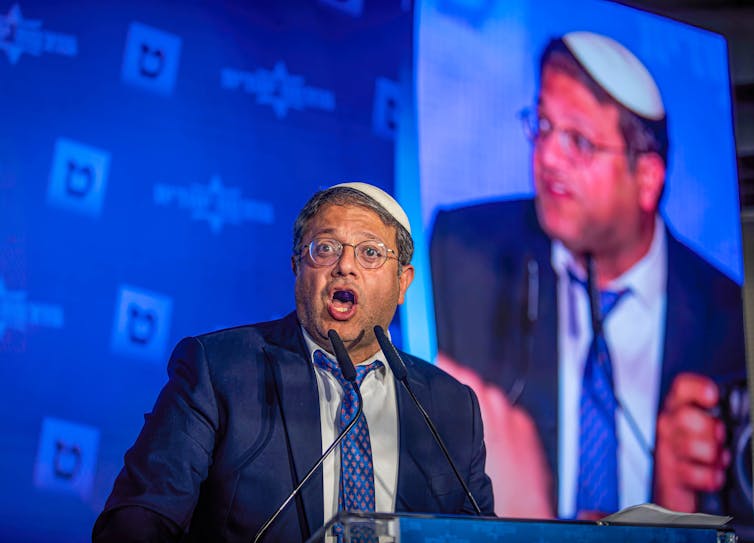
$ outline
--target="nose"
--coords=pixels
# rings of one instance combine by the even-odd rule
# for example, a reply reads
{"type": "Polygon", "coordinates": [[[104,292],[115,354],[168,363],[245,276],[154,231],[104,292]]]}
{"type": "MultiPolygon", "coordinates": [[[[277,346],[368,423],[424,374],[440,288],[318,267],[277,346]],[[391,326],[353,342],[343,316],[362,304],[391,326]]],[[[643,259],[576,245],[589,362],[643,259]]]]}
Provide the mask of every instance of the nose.
{"type": "Polygon", "coordinates": [[[355,247],[349,244],[343,244],[342,252],[339,259],[335,264],[333,268],[333,274],[338,275],[346,275],[355,273],[357,265],[355,247]]]}
{"type": "Polygon", "coordinates": [[[570,156],[567,141],[567,136],[558,130],[555,130],[548,134],[541,134],[538,139],[535,148],[535,155],[537,160],[543,165],[547,167],[562,167],[570,164],[570,156]]]}

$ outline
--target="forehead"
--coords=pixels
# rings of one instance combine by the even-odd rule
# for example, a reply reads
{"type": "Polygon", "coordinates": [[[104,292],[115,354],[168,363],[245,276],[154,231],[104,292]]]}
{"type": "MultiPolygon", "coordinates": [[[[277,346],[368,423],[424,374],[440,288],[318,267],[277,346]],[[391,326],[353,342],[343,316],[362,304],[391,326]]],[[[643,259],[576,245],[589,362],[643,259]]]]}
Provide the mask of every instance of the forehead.
{"type": "Polygon", "coordinates": [[[308,222],[305,229],[305,237],[312,237],[323,235],[330,235],[348,238],[341,241],[351,241],[355,239],[378,238],[384,241],[395,241],[395,228],[385,224],[376,212],[366,207],[355,204],[340,205],[336,204],[325,204],[308,222]]]}
{"type": "Polygon", "coordinates": [[[619,110],[615,104],[608,102],[600,102],[588,87],[566,72],[550,66],[546,66],[543,72],[538,107],[549,115],[556,116],[560,120],[574,123],[581,126],[618,130],[619,110]]]}

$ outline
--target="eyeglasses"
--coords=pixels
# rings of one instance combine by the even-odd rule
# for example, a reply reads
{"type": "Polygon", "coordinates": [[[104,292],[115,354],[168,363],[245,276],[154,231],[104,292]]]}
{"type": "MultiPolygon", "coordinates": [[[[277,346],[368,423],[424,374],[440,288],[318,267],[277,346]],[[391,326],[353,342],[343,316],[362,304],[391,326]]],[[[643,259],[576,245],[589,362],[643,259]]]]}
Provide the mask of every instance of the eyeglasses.
{"type": "Polygon", "coordinates": [[[530,108],[526,108],[519,113],[525,136],[532,144],[537,145],[553,134],[557,135],[557,140],[562,150],[574,163],[584,166],[590,164],[596,153],[604,152],[627,153],[628,148],[602,145],[595,143],[582,133],[576,130],[557,127],[548,117],[542,115],[530,108]]]}
{"type": "Polygon", "coordinates": [[[394,250],[387,248],[384,243],[373,240],[366,240],[354,245],[340,242],[334,239],[326,238],[316,238],[308,244],[308,253],[314,265],[323,267],[332,265],[339,261],[343,253],[344,246],[348,246],[353,247],[357,262],[365,269],[374,269],[379,268],[384,265],[388,258],[396,258],[394,250]]]}

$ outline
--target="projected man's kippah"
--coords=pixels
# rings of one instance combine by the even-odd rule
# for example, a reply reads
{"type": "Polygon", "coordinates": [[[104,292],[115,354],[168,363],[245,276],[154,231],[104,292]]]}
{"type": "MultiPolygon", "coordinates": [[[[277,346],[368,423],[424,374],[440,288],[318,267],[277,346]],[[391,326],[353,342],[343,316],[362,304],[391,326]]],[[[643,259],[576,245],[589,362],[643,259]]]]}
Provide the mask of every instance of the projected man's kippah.
{"type": "Polygon", "coordinates": [[[610,38],[599,34],[583,31],[567,33],[562,39],[566,46],[582,66],[597,83],[618,102],[634,113],[649,120],[660,120],[666,115],[661,95],[655,82],[648,70],[637,57],[621,44],[610,38]]]}

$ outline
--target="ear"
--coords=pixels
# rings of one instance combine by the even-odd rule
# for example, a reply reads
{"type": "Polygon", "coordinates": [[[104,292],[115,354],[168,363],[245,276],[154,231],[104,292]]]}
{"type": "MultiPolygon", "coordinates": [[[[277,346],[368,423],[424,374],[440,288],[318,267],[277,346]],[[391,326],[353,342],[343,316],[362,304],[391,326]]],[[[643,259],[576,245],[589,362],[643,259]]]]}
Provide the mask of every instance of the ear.
{"type": "Polygon", "coordinates": [[[291,256],[291,268],[295,277],[298,273],[298,261],[295,256],[291,256]]]}
{"type": "Polygon", "coordinates": [[[639,155],[637,159],[636,171],[639,193],[639,203],[643,211],[653,213],[657,210],[664,186],[666,169],[662,158],[656,153],[647,153],[639,155]]]}
{"type": "Polygon", "coordinates": [[[409,265],[404,266],[401,274],[399,277],[399,290],[400,288],[398,303],[400,305],[404,303],[405,295],[406,292],[413,280],[415,271],[413,266],[409,264],[409,265]]]}

